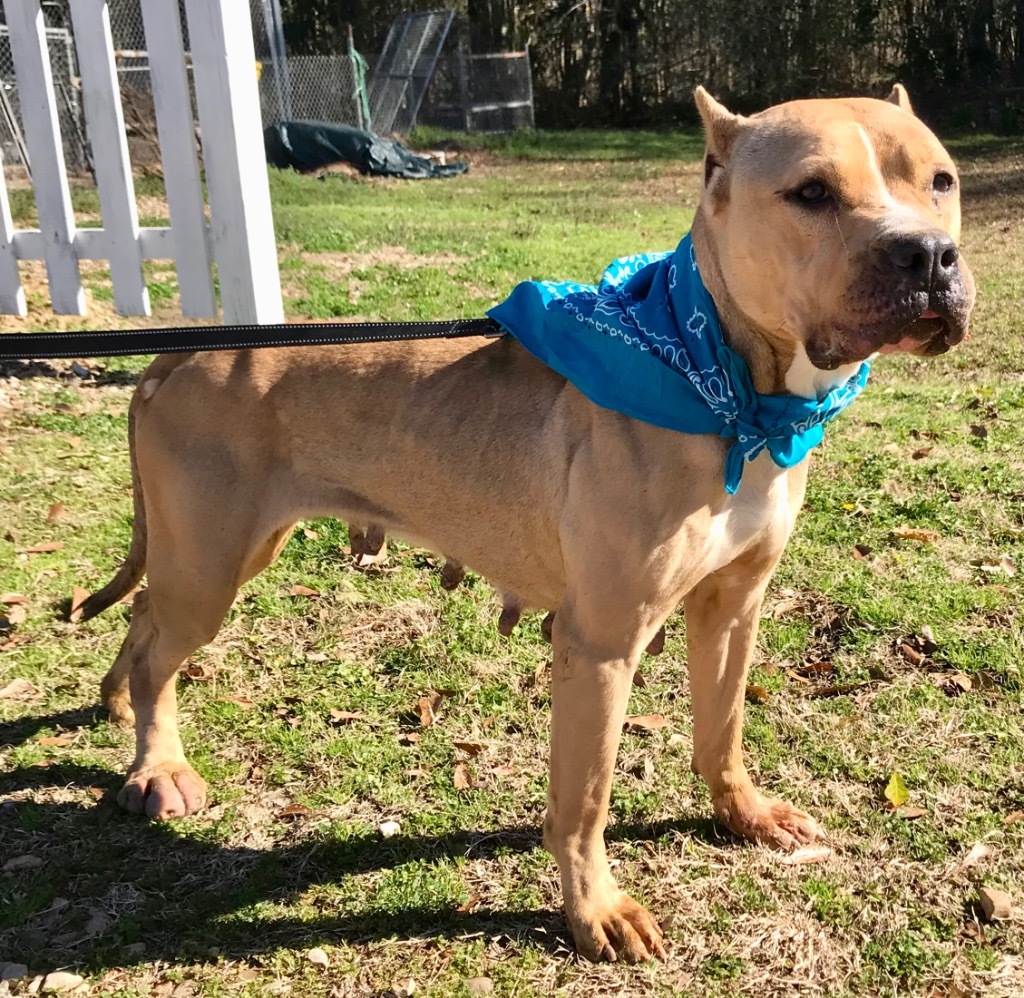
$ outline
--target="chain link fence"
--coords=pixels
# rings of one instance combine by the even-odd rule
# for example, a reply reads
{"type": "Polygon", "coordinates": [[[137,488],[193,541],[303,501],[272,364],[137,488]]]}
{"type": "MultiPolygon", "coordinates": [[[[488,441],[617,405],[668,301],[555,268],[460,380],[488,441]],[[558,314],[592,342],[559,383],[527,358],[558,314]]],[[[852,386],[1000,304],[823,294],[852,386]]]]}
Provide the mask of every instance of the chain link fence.
{"type": "MultiPolygon", "coordinates": [[[[427,92],[421,98],[374,102],[381,120],[367,121],[367,80],[361,77],[359,53],[285,55],[278,0],[250,0],[263,126],[289,119],[318,120],[386,131],[410,129],[416,122],[465,131],[506,131],[534,125],[529,56],[527,52],[469,55],[452,34],[429,74],[420,73],[423,44],[415,38],[373,78],[380,57],[367,56],[369,93],[389,95],[398,87],[395,65],[427,92]]],[[[134,164],[142,166],[159,163],[160,156],[141,7],[142,0],[108,0],[130,154],[134,164]]],[[[75,173],[89,169],[90,157],[85,129],[69,5],[75,0],[42,0],[67,167],[75,173]]],[[[5,166],[27,165],[14,65],[7,28],[0,22],[0,146],[5,166]]],[[[186,51],[189,46],[183,0],[179,0],[186,51]]]]}

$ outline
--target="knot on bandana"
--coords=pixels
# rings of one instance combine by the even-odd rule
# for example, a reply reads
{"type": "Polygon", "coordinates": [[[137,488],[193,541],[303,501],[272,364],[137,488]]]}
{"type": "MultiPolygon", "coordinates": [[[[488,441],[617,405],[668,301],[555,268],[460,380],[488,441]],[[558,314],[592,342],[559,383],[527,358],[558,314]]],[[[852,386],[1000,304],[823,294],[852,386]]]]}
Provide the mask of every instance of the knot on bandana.
{"type": "Polygon", "coordinates": [[[672,253],[636,255],[613,261],[596,287],[567,282],[524,282],[487,314],[542,362],[563,376],[594,403],[654,425],[691,434],[712,434],[735,441],[727,455],[724,486],[731,495],[739,488],[745,463],[767,450],[775,464],[784,469],[796,465],[823,439],[823,426],[852,402],[865,386],[870,367],[866,361],[846,383],[815,400],[789,394],[763,395],[755,393],[747,363],[724,342],[716,307],[700,278],[689,234],[672,253]]]}

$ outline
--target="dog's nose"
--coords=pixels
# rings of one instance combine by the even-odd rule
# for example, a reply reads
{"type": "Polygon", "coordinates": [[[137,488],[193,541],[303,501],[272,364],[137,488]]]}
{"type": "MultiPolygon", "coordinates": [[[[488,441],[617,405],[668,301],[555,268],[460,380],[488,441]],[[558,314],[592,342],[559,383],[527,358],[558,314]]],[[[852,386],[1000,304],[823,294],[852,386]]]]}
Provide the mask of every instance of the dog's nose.
{"type": "Polygon", "coordinates": [[[956,243],[946,233],[927,233],[911,236],[900,236],[890,240],[881,248],[886,261],[922,289],[940,289],[949,285],[955,273],[959,252],[956,243]]]}

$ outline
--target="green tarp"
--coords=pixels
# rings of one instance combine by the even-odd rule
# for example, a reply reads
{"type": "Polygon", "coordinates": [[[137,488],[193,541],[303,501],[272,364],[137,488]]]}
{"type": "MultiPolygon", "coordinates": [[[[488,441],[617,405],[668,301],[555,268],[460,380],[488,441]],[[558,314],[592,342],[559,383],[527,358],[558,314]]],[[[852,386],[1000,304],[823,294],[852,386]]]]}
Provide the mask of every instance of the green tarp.
{"type": "Polygon", "coordinates": [[[410,179],[423,179],[452,176],[468,171],[468,163],[458,162],[442,165],[414,153],[402,144],[350,126],[314,121],[290,120],[268,127],[264,134],[267,159],[272,166],[307,171],[342,162],[350,164],[366,175],[400,177],[410,179]]]}

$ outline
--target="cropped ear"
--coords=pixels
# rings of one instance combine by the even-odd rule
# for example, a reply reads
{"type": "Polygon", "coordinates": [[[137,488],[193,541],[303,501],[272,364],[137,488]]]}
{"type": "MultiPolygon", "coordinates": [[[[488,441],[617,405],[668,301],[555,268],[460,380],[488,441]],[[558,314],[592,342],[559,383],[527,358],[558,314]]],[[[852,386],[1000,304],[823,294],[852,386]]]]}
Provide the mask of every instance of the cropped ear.
{"type": "Polygon", "coordinates": [[[894,104],[912,114],[914,113],[906,88],[901,83],[895,83],[890,94],[885,100],[890,103],[894,104]]]}
{"type": "Polygon", "coordinates": [[[729,160],[736,137],[742,126],[743,118],[731,112],[708,93],[702,86],[698,86],[694,93],[694,99],[704,127],[706,143],[705,168],[705,187],[709,183],[717,169],[725,165],[729,160]]]}

